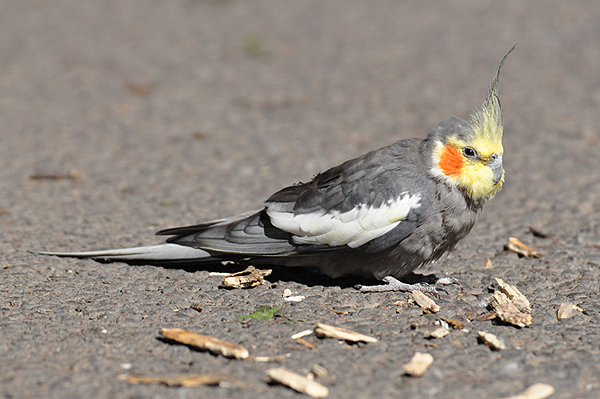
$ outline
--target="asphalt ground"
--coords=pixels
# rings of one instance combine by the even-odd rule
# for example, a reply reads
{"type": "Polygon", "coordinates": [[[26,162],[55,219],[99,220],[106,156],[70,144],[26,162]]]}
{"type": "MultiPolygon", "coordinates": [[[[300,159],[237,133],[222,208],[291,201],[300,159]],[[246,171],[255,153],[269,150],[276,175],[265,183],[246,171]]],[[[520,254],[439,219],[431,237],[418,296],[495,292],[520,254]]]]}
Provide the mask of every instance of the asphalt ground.
{"type": "Polygon", "coordinates": [[[600,2],[448,1],[200,1],[29,1],[0,2],[0,391],[4,398],[295,398],[301,395],[280,385],[267,384],[266,369],[282,366],[306,375],[316,363],[328,371],[316,379],[329,388],[330,398],[498,398],[515,395],[537,382],[554,386],[554,398],[600,398],[600,333],[598,288],[600,279],[600,2]],[[161,243],[154,231],[260,208],[270,193],[352,157],[403,138],[424,137],[430,128],[450,114],[465,118],[481,102],[501,58],[515,42],[519,44],[504,66],[500,86],[504,114],[506,183],[502,192],[488,204],[472,233],[448,256],[418,273],[459,279],[435,300],[442,309],[436,314],[425,314],[402,293],[358,293],[351,282],[327,280],[306,272],[276,270],[265,285],[246,290],[224,290],[209,272],[36,256],[28,250],[87,250],[161,243]],[[472,318],[484,313],[497,277],[515,286],[531,300],[533,325],[523,328],[472,318]],[[160,328],[181,328],[245,345],[253,356],[284,356],[279,364],[232,360],[159,339],[160,328]],[[131,384],[118,377],[129,374],[160,375],[224,373],[245,385],[188,388],[131,384]],[[290,335],[313,327],[321,321],[376,337],[380,342],[350,345],[333,339],[304,338],[314,349],[290,339],[290,335]],[[435,361],[422,378],[405,377],[401,368],[417,352],[431,353],[435,361]],[[441,339],[425,339],[426,334],[440,317],[463,320],[468,331],[453,330],[441,339]],[[512,235],[544,254],[540,259],[521,257],[504,249],[512,235]],[[492,351],[476,339],[479,330],[495,334],[506,343],[506,350],[492,351]],[[281,307],[271,320],[237,319],[262,307],[281,307]],[[582,308],[572,318],[557,320],[557,308],[568,301],[582,308]],[[306,298],[296,303],[283,301],[284,289],[306,298]]]}

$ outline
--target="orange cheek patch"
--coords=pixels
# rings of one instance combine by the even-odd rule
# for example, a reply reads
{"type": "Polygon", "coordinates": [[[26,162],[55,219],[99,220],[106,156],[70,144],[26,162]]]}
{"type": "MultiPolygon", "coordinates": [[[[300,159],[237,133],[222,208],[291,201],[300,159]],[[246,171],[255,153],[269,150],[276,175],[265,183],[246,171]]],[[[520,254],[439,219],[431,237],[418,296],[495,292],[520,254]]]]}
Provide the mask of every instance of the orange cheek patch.
{"type": "Polygon", "coordinates": [[[456,175],[460,173],[463,166],[463,161],[462,156],[459,150],[451,146],[447,145],[442,149],[438,164],[440,169],[444,174],[449,176],[456,175]]]}

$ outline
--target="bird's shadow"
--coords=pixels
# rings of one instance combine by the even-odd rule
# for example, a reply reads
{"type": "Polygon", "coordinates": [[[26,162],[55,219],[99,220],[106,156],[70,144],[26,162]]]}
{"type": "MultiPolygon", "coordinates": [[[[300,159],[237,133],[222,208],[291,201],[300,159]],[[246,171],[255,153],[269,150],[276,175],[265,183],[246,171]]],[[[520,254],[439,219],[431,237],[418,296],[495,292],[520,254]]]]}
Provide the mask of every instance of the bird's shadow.
{"type": "MultiPolygon", "coordinates": [[[[349,288],[359,285],[379,285],[383,283],[373,277],[356,276],[349,275],[333,278],[320,273],[317,268],[301,267],[290,267],[271,265],[263,265],[250,263],[240,262],[213,265],[209,264],[199,267],[198,264],[187,264],[183,263],[171,264],[166,263],[159,265],[150,265],[140,262],[126,262],[131,265],[142,265],[160,267],[166,269],[177,269],[186,271],[191,273],[201,271],[228,273],[233,273],[241,271],[252,265],[259,269],[271,269],[272,273],[264,279],[272,283],[279,282],[296,282],[310,287],[319,286],[349,288]]],[[[429,284],[435,284],[438,278],[433,274],[426,275],[410,273],[402,277],[402,282],[410,284],[424,283],[429,284]]]]}
{"type": "MultiPolygon", "coordinates": [[[[317,269],[285,267],[273,268],[272,274],[265,279],[272,282],[283,281],[287,282],[291,281],[311,287],[318,286],[348,288],[355,287],[360,285],[367,286],[384,284],[380,281],[373,277],[369,277],[348,275],[335,278],[328,277],[319,272],[317,269]]],[[[401,278],[403,282],[410,284],[423,283],[434,284],[437,280],[434,274],[428,275],[423,275],[411,273],[401,278]]]]}

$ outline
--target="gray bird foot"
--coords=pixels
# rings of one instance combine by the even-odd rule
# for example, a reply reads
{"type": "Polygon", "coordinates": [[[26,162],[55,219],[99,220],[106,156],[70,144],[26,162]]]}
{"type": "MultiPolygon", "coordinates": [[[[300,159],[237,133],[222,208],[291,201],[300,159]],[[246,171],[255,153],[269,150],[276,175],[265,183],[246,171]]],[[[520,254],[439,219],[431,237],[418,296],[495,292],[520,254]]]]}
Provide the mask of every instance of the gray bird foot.
{"type": "Polygon", "coordinates": [[[438,292],[434,286],[423,285],[419,284],[410,284],[404,283],[395,278],[391,276],[386,276],[381,280],[386,283],[382,285],[366,286],[360,285],[356,287],[362,292],[379,292],[402,291],[409,292],[415,290],[431,294],[438,295],[438,292]]]}

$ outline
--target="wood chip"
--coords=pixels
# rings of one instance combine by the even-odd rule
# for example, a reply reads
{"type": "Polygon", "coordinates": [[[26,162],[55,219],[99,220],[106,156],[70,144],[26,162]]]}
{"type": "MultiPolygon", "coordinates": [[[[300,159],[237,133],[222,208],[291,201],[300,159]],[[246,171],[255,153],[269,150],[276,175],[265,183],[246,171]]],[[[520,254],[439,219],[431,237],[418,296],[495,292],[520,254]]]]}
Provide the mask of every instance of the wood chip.
{"type": "Polygon", "coordinates": [[[372,337],[359,333],[349,330],[328,325],[320,323],[315,327],[314,332],[317,336],[322,338],[325,337],[333,338],[350,342],[365,342],[370,343],[379,342],[376,338],[372,337]]]}
{"type": "Polygon", "coordinates": [[[459,320],[453,319],[442,318],[441,320],[445,321],[447,323],[455,329],[461,330],[465,328],[466,327],[466,323],[459,320]]]}
{"type": "Polygon", "coordinates": [[[192,304],[190,307],[190,308],[199,312],[202,312],[203,309],[202,309],[201,305],[196,303],[197,304],[192,304]]]}
{"type": "Polygon", "coordinates": [[[291,352],[286,354],[277,356],[250,356],[244,360],[259,362],[271,362],[282,363],[283,361],[291,356],[291,352]]]}
{"type": "Polygon", "coordinates": [[[305,346],[310,349],[314,349],[317,345],[313,343],[310,343],[303,338],[298,338],[296,341],[301,344],[305,346]]]}
{"type": "Polygon", "coordinates": [[[243,271],[231,274],[225,276],[221,283],[221,287],[238,289],[239,288],[249,288],[264,284],[264,278],[272,273],[272,269],[263,270],[259,270],[252,266],[250,266],[243,271]]]}
{"type": "Polygon", "coordinates": [[[490,348],[490,349],[495,350],[502,350],[506,348],[505,344],[493,334],[482,331],[478,331],[478,335],[482,342],[490,348]]]}
{"type": "Polygon", "coordinates": [[[485,265],[484,264],[484,269],[490,269],[494,266],[493,265],[490,259],[488,258],[486,258],[485,265]]]}
{"type": "Polygon", "coordinates": [[[522,256],[528,257],[539,258],[543,257],[543,255],[532,248],[526,245],[516,238],[514,237],[509,237],[507,246],[505,247],[509,250],[518,254],[522,256]]]}
{"type": "Polygon", "coordinates": [[[496,315],[501,321],[521,327],[525,327],[532,324],[532,317],[531,315],[520,312],[516,305],[503,293],[497,290],[491,297],[489,302],[496,315]]]}
{"type": "Polygon", "coordinates": [[[557,318],[560,320],[574,317],[577,314],[584,312],[584,309],[583,309],[572,303],[568,302],[561,304],[557,312],[557,318]]]}
{"type": "Polygon", "coordinates": [[[291,302],[300,302],[304,300],[305,298],[305,296],[301,295],[297,296],[295,296],[283,297],[284,301],[291,302]]]}
{"type": "Polygon", "coordinates": [[[117,378],[124,380],[131,384],[163,384],[169,386],[192,387],[206,385],[219,385],[225,382],[229,382],[236,386],[237,382],[232,381],[224,374],[210,374],[200,375],[194,374],[188,375],[166,376],[153,376],[141,374],[132,374],[128,375],[122,375],[117,378]]]}
{"type": "Polygon", "coordinates": [[[311,373],[316,377],[325,377],[328,375],[328,371],[322,366],[318,364],[314,364],[311,368],[311,373]]]}
{"type": "Polygon", "coordinates": [[[435,313],[439,312],[440,308],[432,299],[427,296],[422,292],[414,289],[411,293],[411,298],[422,308],[423,312],[428,313],[435,313]]]}
{"type": "Polygon", "coordinates": [[[449,331],[448,327],[444,326],[441,326],[434,330],[425,334],[425,338],[431,338],[436,339],[441,338],[449,334],[450,331],[449,331]]]}
{"type": "Polygon", "coordinates": [[[555,391],[553,387],[547,384],[542,383],[538,383],[533,385],[528,388],[522,393],[518,395],[510,397],[504,398],[502,399],[544,399],[552,395],[555,391]]]}
{"type": "Polygon", "coordinates": [[[341,311],[331,308],[330,310],[339,315],[347,315],[350,313],[347,311],[341,311]]]}
{"type": "Polygon", "coordinates": [[[487,312],[483,314],[478,315],[474,320],[479,321],[484,321],[496,319],[497,315],[495,311],[490,311],[492,312],[487,312]]]}
{"type": "Polygon", "coordinates": [[[305,330],[292,335],[291,338],[292,339],[294,340],[297,339],[310,335],[314,333],[314,330],[312,330],[308,329],[310,330],[305,330]]]}
{"type": "Polygon", "coordinates": [[[410,361],[408,364],[403,365],[403,367],[405,374],[410,376],[417,377],[424,375],[424,374],[433,362],[433,356],[427,353],[421,353],[417,352],[410,361]]]}
{"type": "Polygon", "coordinates": [[[164,337],[171,340],[203,350],[207,350],[217,355],[222,355],[226,357],[240,359],[248,358],[249,354],[248,350],[241,346],[236,345],[232,343],[215,338],[175,328],[176,329],[161,329],[160,333],[164,337]]]}
{"type": "Polygon", "coordinates": [[[319,383],[312,380],[304,376],[298,374],[286,368],[282,367],[280,368],[270,369],[266,371],[267,375],[273,381],[289,387],[301,393],[303,393],[316,398],[324,398],[328,396],[329,392],[328,388],[319,383]]]}
{"type": "Polygon", "coordinates": [[[444,321],[440,319],[438,319],[435,323],[438,327],[432,330],[428,330],[423,336],[427,339],[437,339],[442,338],[450,333],[450,327],[447,322],[444,321]]]}
{"type": "Polygon", "coordinates": [[[498,284],[500,288],[500,291],[504,293],[517,307],[519,311],[529,313],[531,312],[530,302],[515,286],[507,284],[503,280],[499,278],[495,278],[495,280],[498,284]]]}

